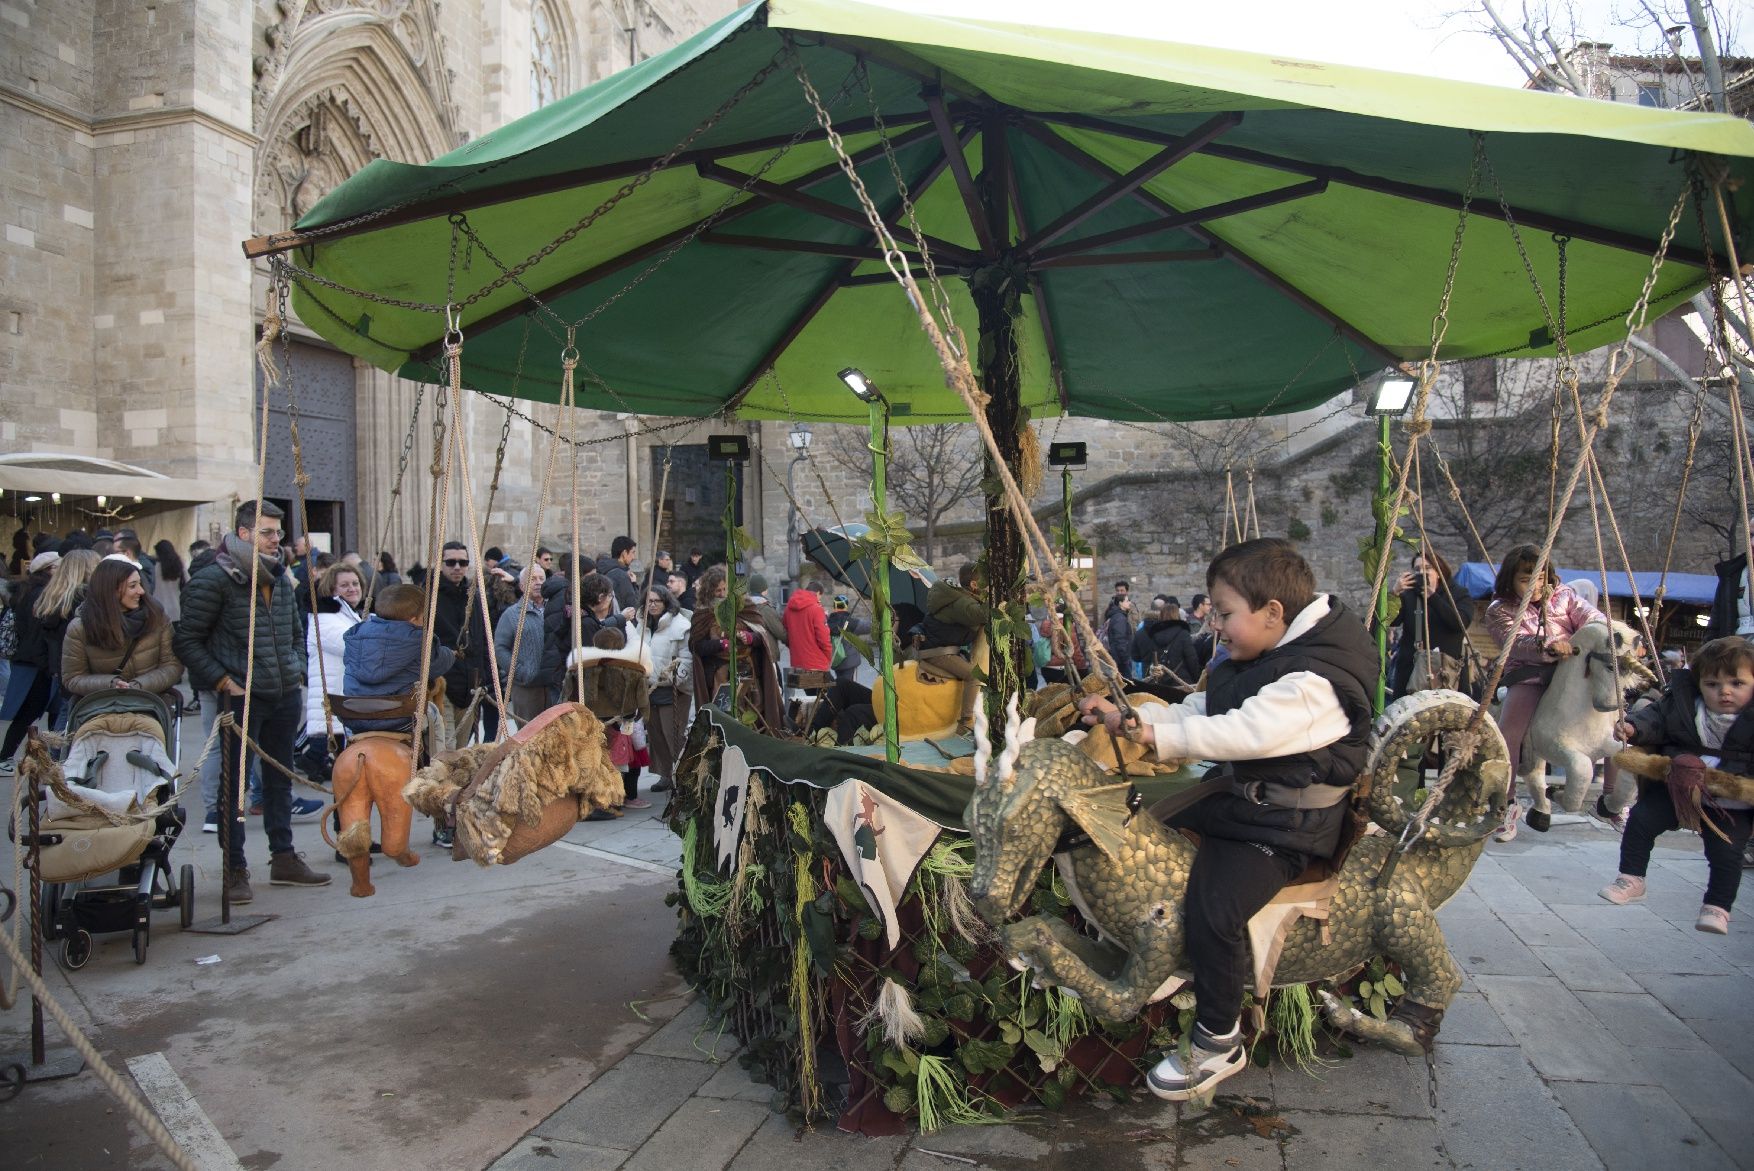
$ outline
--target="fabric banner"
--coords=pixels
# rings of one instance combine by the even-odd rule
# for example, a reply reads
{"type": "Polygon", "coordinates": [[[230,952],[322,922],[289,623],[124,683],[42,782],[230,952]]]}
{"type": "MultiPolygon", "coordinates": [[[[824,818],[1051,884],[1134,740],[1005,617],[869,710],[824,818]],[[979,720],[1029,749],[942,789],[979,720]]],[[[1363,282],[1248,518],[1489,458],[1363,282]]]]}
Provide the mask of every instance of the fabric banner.
{"type": "MultiPolygon", "coordinates": [[[[890,948],[900,945],[901,935],[896,909],[915,871],[942,831],[940,826],[861,781],[850,780],[830,790],[825,802],[824,820],[835,839],[852,876],[865,891],[870,904],[883,920],[890,948]]],[[[726,749],[727,758],[734,749],[726,749]]]]}
{"type": "Polygon", "coordinates": [[[721,871],[734,867],[743,827],[748,785],[751,767],[741,748],[727,744],[721,756],[718,793],[713,820],[716,857],[721,871]]]}

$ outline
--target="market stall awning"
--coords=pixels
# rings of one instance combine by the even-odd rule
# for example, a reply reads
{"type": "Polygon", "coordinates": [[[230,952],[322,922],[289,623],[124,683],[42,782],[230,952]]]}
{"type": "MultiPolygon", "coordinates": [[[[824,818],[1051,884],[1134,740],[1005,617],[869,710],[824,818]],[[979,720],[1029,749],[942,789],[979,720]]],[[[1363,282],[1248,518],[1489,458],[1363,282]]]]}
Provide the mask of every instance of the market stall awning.
{"type": "MultiPolygon", "coordinates": [[[[1564,240],[1569,344],[1580,351],[1621,337],[1677,200],[1700,169],[1729,175],[1728,216],[1746,258],[1754,215],[1754,127],[1741,120],[1117,36],[900,12],[856,0],[772,0],[743,8],[686,42],[422,166],[376,161],[334,190],[289,232],[247,243],[246,252],[286,257],[299,317],[342,350],[414,378],[436,379],[447,302],[458,305],[465,382],[483,390],[553,401],[569,327],[576,328],[582,405],[643,414],[860,421],[866,416],[833,375],[857,365],[898,405],[897,424],[966,417],[893,279],[796,73],[819,91],[849,156],[923,286],[922,242],[944,277],[943,303],[976,348],[993,323],[977,320],[971,292],[1014,290],[1022,404],[1034,412],[1142,420],[1244,417],[1311,407],[1388,363],[1427,356],[1463,205],[1469,206],[1441,358],[1553,354],[1554,336],[1530,269],[1553,307],[1564,240]]],[[[1709,188],[1703,215],[1681,214],[1650,304],[1659,315],[1707,282],[1707,251],[1724,252],[1709,188]]]]}
{"type": "MultiPolygon", "coordinates": [[[[1651,602],[1659,583],[1665,584],[1665,601],[1693,606],[1711,607],[1718,582],[1714,575],[1693,573],[1662,573],[1654,571],[1634,571],[1630,576],[1623,570],[1610,570],[1606,576],[1609,597],[1630,601],[1636,595],[1645,605],[1651,602]]],[[[1457,569],[1454,580],[1472,597],[1478,599],[1490,596],[1498,567],[1482,562],[1467,562],[1457,569]]],[[[1555,568],[1561,581],[1571,581],[1581,578],[1601,586],[1602,571],[1577,568],[1555,568]]]]}
{"type": "Polygon", "coordinates": [[[87,497],[106,496],[121,504],[139,496],[143,502],[187,505],[211,503],[253,493],[253,488],[240,482],[218,479],[193,480],[167,477],[133,465],[91,457],[54,453],[22,453],[0,456],[0,491],[47,496],[58,491],[65,496],[87,497]]]}

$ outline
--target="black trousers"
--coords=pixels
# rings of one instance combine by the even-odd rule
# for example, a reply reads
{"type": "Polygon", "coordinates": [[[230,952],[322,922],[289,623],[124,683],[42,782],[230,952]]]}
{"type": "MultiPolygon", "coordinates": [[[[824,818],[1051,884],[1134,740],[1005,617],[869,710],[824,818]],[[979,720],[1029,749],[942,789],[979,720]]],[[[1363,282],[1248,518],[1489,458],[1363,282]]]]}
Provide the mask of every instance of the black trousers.
{"type": "MultiPolygon", "coordinates": [[[[1754,829],[1754,811],[1739,809],[1718,811],[1707,809],[1705,816],[1729,837],[1728,843],[1706,828],[1701,836],[1708,865],[1708,880],[1703,902],[1730,911],[1733,907],[1741,877],[1743,851],[1754,829]]],[[[1651,851],[1659,834],[1679,829],[1679,822],[1668,785],[1656,782],[1641,783],[1639,796],[1629,815],[1622,841],[1619,870],[1624,874],[1640,877],[1646,876],[1651,851]]]]}
{"type": "Polygon", "coordinates": [[[24,697],[14,719],[12,720],[0,745],[0,760],[11,760],[32,726],[48,709],[55,677],[47,670],[39,670],[24,697]]]}
{"type": "Polygon", "coordinates": [[[1215,836],[1204,828],[1220,801],[1209,797],[1170,819],[1171,826],[1188,828],[1203,834],[1191,870],[1184,908],[1186,951],[1194,985],[1197,1023],[1214,1036],[1228,1033],[1238,1023],[1245,988],[1251,983],[1251,951],[1247,934],[1248,921],[1307,866],[1309,855],[1279,847],[1215,836]]]}

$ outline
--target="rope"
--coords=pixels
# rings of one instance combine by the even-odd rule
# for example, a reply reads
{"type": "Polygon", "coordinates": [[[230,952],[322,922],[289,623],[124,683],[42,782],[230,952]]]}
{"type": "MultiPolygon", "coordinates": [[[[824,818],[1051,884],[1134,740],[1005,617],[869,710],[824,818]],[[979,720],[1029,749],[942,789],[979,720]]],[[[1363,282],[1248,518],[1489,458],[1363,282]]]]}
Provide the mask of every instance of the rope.
{"type": "MultiPolygon", "coordinates": [[[[434,410],[434,461],[432,465],[435,492],[429,528],[431,554],[425,616],[422,637],[420,670],[413,730],[413,744],[420,745],[425,734],[428,704],[425,700],[431,684],[431,663],[439,590],[442,577],[442,543],[440,519],[449,508],[449,493],[452,471],[452,447],[444,442],[444,416],[448,402],[448,387],[441,385],[434,410]],[[440,457],[441,447],[443,452],[442,467],[440,457]]],[[[465,603],[463,627],[459,635],[459,653],[466,642],[469,632],[469,605],[465,603]]],[[[461,333],[454,328],[454,319],[447,335],[448,343],[454,334],[457,344],[461,344],[461,333]]],[[[453,747],[460,747],[465,738],[454,728],[453,747]]]]}
{"type": "Polygon", "coordinates": [[[8,934],[0,932],[0,945],[30,986],[34,996],[43,1005],[84,1060],[171,1162],[182,1171],[200,1171],[199,1167],[181,1147],[159,1119],[108,1063],[50,992],[42,977],[30,968],[17,944],[8,934]]]}
{"type": "MultiPolygon", "coordinates": [[[[1717,319],[1716,337],[1722,352],[1735,441],[1739,449],[1737,457],[1737,480],[1740,511],[1738,516],[1744,536],[1744,551],[1748,557],[1748,565],[1754,568],[1754,526],[1749,525],[1748,465],[1754,458],[1741,401],[1740,376],[1728,335],[1728,327],[1723,316],[1723,291],[1720,283],[1713,282],[1713,296],[1717,319]]],[[[1754,315],[1750,314],[1749,295],[1741,276],[1741,263],[1737,253],[1735,232],[1731,229],[1723,193],[1725,178],[1721,171],[1713,177],[1712,193],[1729,260],[1728,280],[1733,283],[1742,307],[1743,322],[1754,323],[1754,315]]]]}
{"type": "MultiPolygon", "coordinates": [[[[570,617],[570,646],[576,652],[582,640],[582,544],[579,511],[578,461],[576,455],[569,461],[572,540],[572,563],[569,567],[570,617]]],[[[569,328],[566,347],[562,353],[563,380],[561,401],[565,405],[569,440],[576,434],[576,401],[575,370],[579,360],[574,331],[569,328]]],[[[574,653],[569,656],[574,660],[574,695],[583,697],[583,656],[574,653]]],[[[562,672],[564,678],[565,662],[563,658],[562,672]]]]}
{"type": "MultiPolygon", "coordinates": [[[[16,1003],[19,973],[24,964],[21,957],[20,962],[15,962],[10,977],[0,980],[0,1011],[10,1011],[16,1003]]],[[[9,890],[15,893],[23,889],[24,858],[27,852],[35,853],[36,847],[33,833],[31,849],[17,848],[13,849],[13,866],[9,890]]],[[[8,807],[9,815],[15,818],[20,806],[19,797],[24,778],[21,772],[15,770],[8,807]]],[[[10,932],[12,947],[16,950],[26,917],[21,908],[15,908],[15,915],[10,932]]],[[[36,912],[33,907],[30,913],[33,918],[36,912]]]]}
{"type": "MultiPolygon", "coordinates": [[[[272,360],[272,342],[284,328],[277,288],[270,286],[258,353],[264,379],[259,428],[260,441],[251,537],[249,598],[247,616],[246,661],[236,764],[231,795],[231,817],[220,817],[220,842],[222,858],[222,916],[229,922],[230,892],[232,876],[229,844],[231,824],[243,807],[248,760],[247,733],[252,702],[257,628],[257,610],[260,598],[261,556],[256,544],[256,531],[262,524],[269,437],[269,406],[272,388],[278,381],[279,373],[272,360]]],[[[235,522],[230,532],[236,536],[235,522]]],[[[231,698],[220,692],[220,698],[231,698]]]]}
{"type": "MultiPolygon", "coordinates": [[[[478,522],[472,494],[468,486],[471,480],[467,449],[467,438],[463,422],[460,378],[462,342],[460,336],[454,343],[446,342],[446,356],[453,372],[452,387],[452,436],[455,447],[456,466],[462,477],[464,486],[460,493],[464,503],[465,520],[470,545],[469,549],[476,589],[472,602],[479,599],[484,629],[489,627],[490,608],[482,548],[484,533],[478,522]]],[[[488,668],[493,698],[501,714],[506,713],[505,692],[498,670],[497,656],[490,633],[488,640],[488,668]]],[[[471,605],[465,605],[464,630],[459,639],[460,647],[470,637],[473,627],[471,605]]],[[[497,485],[498,472],[496,468],[495,481],[497,485]]]]}

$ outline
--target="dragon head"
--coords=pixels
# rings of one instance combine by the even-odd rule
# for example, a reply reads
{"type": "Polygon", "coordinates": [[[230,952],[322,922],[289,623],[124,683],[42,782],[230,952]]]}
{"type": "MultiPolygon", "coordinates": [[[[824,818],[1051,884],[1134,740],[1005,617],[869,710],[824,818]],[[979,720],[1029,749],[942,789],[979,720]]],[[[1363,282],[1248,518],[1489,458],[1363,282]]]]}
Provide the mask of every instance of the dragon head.
{"type": "Polygon", "coordinates": [[[1028,898],[1041,869],[1057,844],[1069,818],[1064,806],[1073,794],[1103,785],[1107,779],[1090,758],[1069,743],[1057,739],[1033,740],[1034,720],[1020,721],[1015,697],[1008,707],[1005,742],[996,762],[991,759],[984,710],[977,704],[975,724],[975,786],[964,819],[976,843],[976,856],[969,892],[982,916],[997,926],[1014,915],[1028,898]]]}

